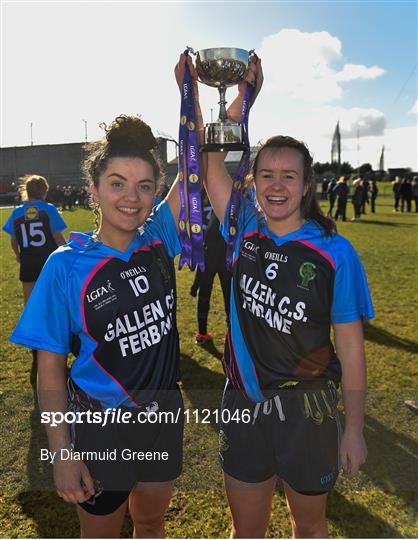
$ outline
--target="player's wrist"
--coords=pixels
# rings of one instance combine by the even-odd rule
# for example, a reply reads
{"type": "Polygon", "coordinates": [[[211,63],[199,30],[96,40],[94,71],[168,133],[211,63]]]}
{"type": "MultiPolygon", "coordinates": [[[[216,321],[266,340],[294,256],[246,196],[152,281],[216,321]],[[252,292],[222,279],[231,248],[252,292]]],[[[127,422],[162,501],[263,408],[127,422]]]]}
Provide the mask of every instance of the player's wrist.
{"type": "Polygon", "coordinates": [[[359,424],[353,425],[347,424],[345,425],[344,434],[345,436],[354,437],[363,437],[363,435],[364,423],[360,425],[359,424]]]}

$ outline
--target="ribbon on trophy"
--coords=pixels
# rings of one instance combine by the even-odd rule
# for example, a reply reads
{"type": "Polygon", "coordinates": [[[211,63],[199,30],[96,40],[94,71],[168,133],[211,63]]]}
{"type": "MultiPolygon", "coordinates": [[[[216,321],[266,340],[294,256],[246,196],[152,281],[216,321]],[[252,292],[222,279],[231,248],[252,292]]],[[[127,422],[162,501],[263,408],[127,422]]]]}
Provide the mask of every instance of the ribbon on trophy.
{"type": "MultiPolygon", "coordinates": [[[[243,100],[241,112],[241,122],[243,130],[243,142],[248,148],[244,151],[236,172],[233,178],[233,183],[229,206],[229,225],[226,260],[228,270],[232,268],[233,254],[237,237],[237,229],[238,215],[243,196],[242,191],[242,186],[245,178],[249,171],[250,157],[251,153],[249,140],[248,129],[249,112],[256,87],[248,83],[243,100]]],[[[257,60],[257,57],[253,51],[252,53],[257,60]]]]}
{"type": "MultiPolygon", "coordinates": [[[[182,247],[179,265],[180,270],[186,263],[192,271],[198,266],[204,272],[204,259],[202,213],[200,191],[200,171],[198,138],[196,130],[196,118],[193,82],[188,64],[185,63],[185,72],[181,92],[181,104],[179,134],[179,158],[178,167],[180,198],[179,229],[180,242],[182,247]],[[185,189],[187,184],[188,208],[187,212],[185,189]]],[[[184,54],[188,56],[189,48],[184,54]]]]}

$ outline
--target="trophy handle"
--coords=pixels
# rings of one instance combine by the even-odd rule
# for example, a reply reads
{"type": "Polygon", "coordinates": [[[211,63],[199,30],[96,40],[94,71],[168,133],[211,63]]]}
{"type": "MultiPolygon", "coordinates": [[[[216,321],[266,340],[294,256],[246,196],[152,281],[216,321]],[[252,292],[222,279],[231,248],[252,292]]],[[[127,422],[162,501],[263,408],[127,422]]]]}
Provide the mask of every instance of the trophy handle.
{"type": "Polygon", "coordinates": [[[186,46],[186,49],[189,53],[194,55],[195,57],[198,54],[192,47],[188,46],[186,46]]]}
{"type": "MultiPolygon", "coordinates": [[[[191,47],[190,46],[186,46],[186,51],[190,54],[196,56],[196,67],[200,61],[199,52],[197,52],[191,47]]],[[[197,78],[197,82],[204,84],[204,83],[197,78]]]]}

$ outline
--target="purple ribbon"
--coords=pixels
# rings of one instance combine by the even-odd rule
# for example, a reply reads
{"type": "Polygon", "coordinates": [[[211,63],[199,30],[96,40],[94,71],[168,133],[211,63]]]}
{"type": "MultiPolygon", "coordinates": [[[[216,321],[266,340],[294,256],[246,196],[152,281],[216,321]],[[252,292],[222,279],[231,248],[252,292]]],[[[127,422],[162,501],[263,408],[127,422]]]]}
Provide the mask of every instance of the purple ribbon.
{"type": "Polygon", "coordinates": [[[243,143],[247,145],[248,149],[244,151],[237,169],[236,173],[233,178],[233,184],[229,206],[229,225],[226,261],[228,269],[232,268],[233,255],[237,236],[238,215],[243,196],[242,193],[242,185],[249,170],[250,158],[251,153],[248,132],[248,127],[249,113],[255,88],[247,82],[247,86],[242,105],[241,116],[241,122],[243,129],[243,143]]]}
{"type": "MultiPolygon", "coordinates": [[[[180,270],[186,262],[192,271],[198,266],[204,272],[203,228],[202,223],[202,212],[200,192],[200,171],[198,139],[196,129],[196,118],[193,82],[189,68],[186,62],[182,90],[179,135],[179,160],[178,164],[180,197],[179,230],[180,242],[182,248],[179,265],[180,270]],[[186,204],[185,187],[187,182],[187,189],[189,209],[187,214],[186,204]]],[[[187,49],[184,55],[188,55],[187,49]]]]}

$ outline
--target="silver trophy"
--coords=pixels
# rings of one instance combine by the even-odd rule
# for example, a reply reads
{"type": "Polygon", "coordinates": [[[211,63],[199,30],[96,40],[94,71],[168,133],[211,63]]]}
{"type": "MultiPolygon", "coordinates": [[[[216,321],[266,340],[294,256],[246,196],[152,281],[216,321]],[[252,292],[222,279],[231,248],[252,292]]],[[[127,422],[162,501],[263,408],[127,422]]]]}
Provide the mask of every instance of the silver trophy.
{"type": "Polygon", "coordinates": [[[247,146],[243,142],[242,124],[227,119],[225,94],[227,88],[238,84],[244,80],[247,74],[249,57],[254,52],[236,48],[214,48],[201,50],[196,53],[189,47],[188,50],[197,55],[196,66],[199,81],[209,86],[218,88],[220,96],[220,109],[217,121],[205,125],[204,145],[200,147],[201,151],[235,151],[246,150],[247,146]]]}

